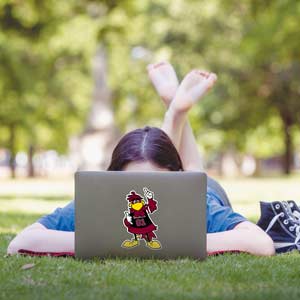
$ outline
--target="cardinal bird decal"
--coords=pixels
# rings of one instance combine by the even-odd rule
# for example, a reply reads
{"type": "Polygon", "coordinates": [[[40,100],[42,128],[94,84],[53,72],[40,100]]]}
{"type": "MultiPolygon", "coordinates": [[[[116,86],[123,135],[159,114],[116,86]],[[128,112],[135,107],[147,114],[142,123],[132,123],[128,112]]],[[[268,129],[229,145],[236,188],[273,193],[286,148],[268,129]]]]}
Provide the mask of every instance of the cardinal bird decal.
{"type": "Polygon", "coordinates": [[[161,249],[161,244],[156,238],[154,231],[156,231],[158,226],[154,224],[149,215],[153,213],[157,210],[157,202],[154,198],[154,193],[147,188],[143,187],[144,197],[140,196],[135,190],[131,190],[128,195],[127,193],[126,199],[128,202],[128,210],[124,211],[125,216],[123,220],[123,223],[128,233],[132,234],[132,239],[123,241],[121,247],[129,249],[137,246],[140,244],[140,240],[145,240],[146,246],[151,249],[156,250],[161,249]]]}

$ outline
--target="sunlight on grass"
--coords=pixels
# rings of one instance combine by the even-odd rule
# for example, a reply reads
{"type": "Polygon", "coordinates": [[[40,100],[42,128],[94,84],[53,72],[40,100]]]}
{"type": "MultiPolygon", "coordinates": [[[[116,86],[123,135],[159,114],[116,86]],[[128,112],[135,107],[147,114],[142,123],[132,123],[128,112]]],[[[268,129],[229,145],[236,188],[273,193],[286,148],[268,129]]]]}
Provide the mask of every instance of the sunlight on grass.
{"type": "Polygon", "coordinates": [[[69,201],[48,201],[40,199],[41,200],[31,199],[26,199],[19,198],[21,199],[3,200],[0,199],[0,212],[18,212],[26,214],[27,213],[36,213],[43,214],[51,212],[51,211],[57,207],[61,207],[65,206],[68,202],[69,201]]]}
{"type": "Polygon", "coordinates": [[[73,178],[60,180],[34,179],[4,180],[0,181],[0,233],[16,233],[34,222],[43,215],[50,213],[56,208],[65,206],[68,202],[74,198],[73,191],[73,178]]]}
{"type": "Polygon", "coordinates": [[[0,212],[0,234],[3,233],[13,233],[15,234],[19,232],[24,228],[29,225],[35,222],[44,214],[38,213],[24,213],[26,214],[19,212],[0,212]]]}
{"type": "Polygon", "coordinates": [[[24,196],[28,195],[41,196],[50,196],[67,195],[71,197],[74,193],[74,182],[73,178],[68,178],[64,179],[20,179],[12,180],[8,179],[0,181],[0,196],[7,195],[24,196]]]}
{"type": "Polygon", "coordinates": [[[69,202],[64,200],[59,201],[57,200],[51,200],[35,199],[20,198],[16,199],[0,199],[0,233],[17,233],[25,227],[33,223],[40,217],[51,212],[58,207],[63,207],[69,202]]]}
{"type": "Polygon", "coordinates": [[[300,203],[300,176],[295,176],[290,178],[248,178],[228,179],[220,180],[220,182],[228,194],[234,210],[240,213],[251,220],[255,219],[257,220],[260,215],[260,209],[259,202],[264,201],[269,202],[279,200],[294,200],[298,203],[300,203]]]}
{"type": "Polygon", "coordinates": [[[44,214],[50,212],[57,207],[61,207],[74,198],[73,185],[73,178],[60,180],[34,179],[30,179],[6,180],[0,181],[0,212],[8,212],[37,213],[44,214]]]}

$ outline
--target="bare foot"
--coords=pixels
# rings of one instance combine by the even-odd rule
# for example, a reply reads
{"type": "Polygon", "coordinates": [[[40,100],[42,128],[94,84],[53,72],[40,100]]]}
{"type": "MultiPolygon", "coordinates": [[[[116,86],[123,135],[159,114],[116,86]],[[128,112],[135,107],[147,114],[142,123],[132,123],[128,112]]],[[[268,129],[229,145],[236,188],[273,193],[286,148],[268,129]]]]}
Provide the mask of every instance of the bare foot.
{"type": "Polygon", "coordinates": [[[200,70],[193,70],[186,75],[178,88],[174,99],[171,104],[172,108],[179,112],[186,112],[198,101],[203,97],[214,84],[216,82],[217,78],[216,74],[200,70]]]}
{"type": "Polygon", "coordinates": [[[166,62],[160,62],[160,63],[148,65],[147,69],[149,77],[157,92],[164,102],[166,106],[169,106],[175,95],[178,87],[178,81],[176,73],[174,69],[170,63],[166,62]]]}

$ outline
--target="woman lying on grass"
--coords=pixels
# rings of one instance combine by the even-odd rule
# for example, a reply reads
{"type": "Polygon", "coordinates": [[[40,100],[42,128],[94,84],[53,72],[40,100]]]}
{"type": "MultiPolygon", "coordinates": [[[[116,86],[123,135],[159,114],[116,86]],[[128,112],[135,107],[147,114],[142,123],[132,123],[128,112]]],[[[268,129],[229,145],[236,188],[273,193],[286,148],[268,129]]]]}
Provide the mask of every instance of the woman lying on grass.
{"type": "MultiPolygon", "coordinates": [[[[161,129],[148,127],[135,130],[125,135],[120,141],[113,152],[111,163],[108,170],[121,171],[202,171],[201,159],[197,147],[196,142],[187,118],[188,111],[199,101],[214,84],[217,78],[215,74],[198,70],[194,70],[187,74],[179,86],[174,68],[168,63],[164,62],[154,65],[150,65],[148,69],[149,77],[158,93],[168,108],[161,129]]],[[[263,230],[240,215],[232,211],[225,192],[217,183],[210,179],[208,183],[207,192],[207,252],[230,251],[242,251],[257,255],[274,255],[273,241],[263,230]]],[[[22,250],[40,253],[53,253],[74,252],[74,202],[72,201],[66,207],[57,209],[51,214],[43,217],[33,224],[27,227],[12,240],[8,247],[7,254],[15,254],[22,250]]]]}

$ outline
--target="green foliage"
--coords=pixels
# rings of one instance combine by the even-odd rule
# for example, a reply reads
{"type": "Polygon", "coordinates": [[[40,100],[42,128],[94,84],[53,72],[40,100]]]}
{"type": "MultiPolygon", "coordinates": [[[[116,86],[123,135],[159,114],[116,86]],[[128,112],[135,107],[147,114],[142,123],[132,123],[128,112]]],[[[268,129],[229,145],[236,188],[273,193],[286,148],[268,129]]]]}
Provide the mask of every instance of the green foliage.
{"type": "Polygon", "coordinates": [[[116,93],[117,99],[115,106],[118,121],[124,130],[146,123],[157,125],[164,112],[163,106],[157,103],[158,99],[147,81],[145,70],[147,63],[164,59],[172,61],[181,79],[191,68],[198,67],[214,71],[219,75],[217,86],[191,113],[192,124],[200,143],[208,150],[223,151],[229,145],[235,145],[239,151],[250,153],[258,157],[264,157],[281,154],[285,151],[284,128],[289,120],[293,124],[299,124],[300,117],[299,86],[296,81],[299,76],[299,47],[298,43],[300,32],[297,22],[300,15],[300,7],[298,1],[274,1],[265,3],[257,1],[186,1],[178,0],[172,1],[143,1],[144,6],[131,8],[130,13],[125,8],[122,15],[124,23],[123,31],[114,32],[107,41],[110,46],[111,84],[116,93]],[[144,57],[135,60],[131,50],[137,45],[144,48],[144,57]],[[208,134],[214,132],[215,140],[208,134]],[[263,138],[263,145],[257,146],[263,138]]]}
{"type": "Polygon", "coordinates": [[[5,145],[8,140],[7,127],[12,123],[22,130],[22,143],[18,134],[19,148],[25,148],[34,141],[40,147],[52,147],[62,151],[66,150],[68,137],[82,128],[91,97],[92,82],[90,71],[90,62],[99,43],[107,49],[109,62],[109,83],[114,95],[114,108],[118,125],[124,131],[146,124],[159,126],[165,109],[152,88],[146,74],[146,64],[160,60],[170,60],[177,70],[180,79],[191,69],[196,67],[211,70],[219,74],[218,83],[211,93],[193,109],[191,116],[192,124],[201,143],[208,151],[223,151],[230,145],[234,145],[240,151],[263,157],[284,153],[286,133],[293,131],[293,138],[298,135],[300,118],[299,83],[300,67],[299,48],[300,28],[298,24],[300,13],[300,2],[295,0],[275,1],[225,1],[217,0],[205,1],[185,0],[104,1],[24,1],[18,2],[6,0],[0,4],[0,113],[0,144],[5,145]],[[254,147],[262,141],[259,147],[254,147]]]}
{"type": "MultiPolygon", "coordinates": [[[[93,20],[75,11],[75,5],[72,1],[67,5],[60,2],[51,1],[39,2],[31,1],[19,2],[1,1],[1,7],[0,22],[3,28],[0,32],[0,75],[1,79],[0,90],[0,124],[2,128],[12,125],[16,125],[17,137],[17,148],[25,150],[31,143],[36,147],[46,148],[51,147],[63,152],[67,149],[68,137],[80,129],[87,110],[91,91],[90,68],[90,58],[95,48],[97,31],[93,20]]],[[[2,145],[9,139],[1,139],[2,145]]]]}

